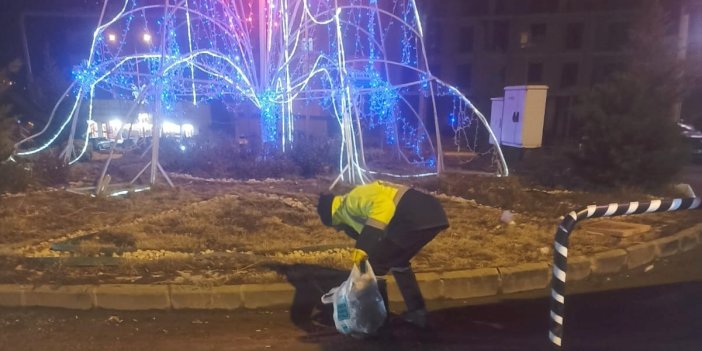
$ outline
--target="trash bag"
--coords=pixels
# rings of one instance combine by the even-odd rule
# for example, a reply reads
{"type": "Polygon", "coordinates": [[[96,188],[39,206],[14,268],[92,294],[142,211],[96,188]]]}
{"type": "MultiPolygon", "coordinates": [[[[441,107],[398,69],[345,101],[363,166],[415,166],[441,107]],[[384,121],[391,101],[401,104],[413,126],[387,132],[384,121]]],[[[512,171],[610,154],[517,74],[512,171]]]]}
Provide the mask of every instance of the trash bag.
{"type": "Polygon", "coordinates": [[[358,338],[362,338],[373,335],[385,322],[387,314],[383,300],[379,290],[376,277],[369,263],[366,261],[360,264],[364,267],[364,273],[355,263],[348,278],[338,287],[332,289],[321,298],[323,304],[333,304],[334,309],[333,316],[337,330],[343,334],[358,338]]]}

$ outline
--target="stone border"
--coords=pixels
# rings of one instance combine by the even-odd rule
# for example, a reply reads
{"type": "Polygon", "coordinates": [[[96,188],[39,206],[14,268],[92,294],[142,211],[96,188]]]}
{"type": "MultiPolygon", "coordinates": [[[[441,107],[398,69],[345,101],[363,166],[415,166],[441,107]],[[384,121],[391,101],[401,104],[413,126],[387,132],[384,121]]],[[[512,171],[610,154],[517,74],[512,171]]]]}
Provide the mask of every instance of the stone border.
{"type": "MultiPolygon", "coordinates": [[[[40,286],[0,284],[0,307],[51,307],[82,310],[97,308],[120,310],[219,309],[227,310],[281,307],[289,307],[294,299],[295,288],[289,283],[274,283],[270,284],[249,284],[206,287],[183,285],[140,285],[116,284],[96,285],[40,286]]],[[[422,291],[427,301],[440,299],[457,300],[494,296],[545,289],[549,286],[551,277],[551,264],[545,262],[523,264],[519,266],[451,271],[440,273],[418,273],[417,277],[422,291]]],[[[702,244],[702,223],[672,235],[623,249],[615,249],[595,254],[591,257],[577,256],[569,259],[568,280],[573,281],[585,279],[592,275],[600,275],[616,273],[646,265],[658,258],[663,258],[690,250],[702,244]]],[[[390,302],[401,302],[402,298],[393,279],[388,277],[390,302]]]]}

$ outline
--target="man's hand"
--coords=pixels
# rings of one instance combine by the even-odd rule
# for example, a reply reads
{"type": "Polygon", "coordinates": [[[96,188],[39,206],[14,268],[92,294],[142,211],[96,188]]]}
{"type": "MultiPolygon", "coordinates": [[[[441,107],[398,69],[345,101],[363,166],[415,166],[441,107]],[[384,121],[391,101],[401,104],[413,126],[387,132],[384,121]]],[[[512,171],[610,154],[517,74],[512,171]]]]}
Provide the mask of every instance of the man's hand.
{"type": "Polygon", "coordinates": [[[358,249],[354,249],[352,252],[352,260],[354,264],[360,265],[361,262],[367,259],[368,256],[366,252],[362,250],[358,249]]]}

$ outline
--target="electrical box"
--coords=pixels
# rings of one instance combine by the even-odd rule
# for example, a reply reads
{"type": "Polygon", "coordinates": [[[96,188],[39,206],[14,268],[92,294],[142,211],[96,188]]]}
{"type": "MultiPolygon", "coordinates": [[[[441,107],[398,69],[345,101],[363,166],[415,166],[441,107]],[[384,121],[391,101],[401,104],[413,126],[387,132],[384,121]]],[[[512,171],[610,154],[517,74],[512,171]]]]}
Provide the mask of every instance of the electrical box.
{"type": "MultiPolygon", "coordinates": [[[[542,144],[543,130],[548,87],[541,85],[528,85],[526,86],[513,86],[505,87],[505,94],[502,102],[501,111],[491,111],[491,127],[502,145],[525,148],[539,148],[542,144]]],[[[496,97],[492,103],[493,109],[500,110],[499,102],[496,97]]]]}
{"type": "MultiPolygon", "coordinates": [[[[502,120],[504,101],[504,97],[497,97],[491,99],[491,106],[490,127],[495,137],[498,141],[498,144],[502,144],[501,143],[502,120]]],[[[494,144],[493,138],[489,138],[490,144],[494,144]]]]}

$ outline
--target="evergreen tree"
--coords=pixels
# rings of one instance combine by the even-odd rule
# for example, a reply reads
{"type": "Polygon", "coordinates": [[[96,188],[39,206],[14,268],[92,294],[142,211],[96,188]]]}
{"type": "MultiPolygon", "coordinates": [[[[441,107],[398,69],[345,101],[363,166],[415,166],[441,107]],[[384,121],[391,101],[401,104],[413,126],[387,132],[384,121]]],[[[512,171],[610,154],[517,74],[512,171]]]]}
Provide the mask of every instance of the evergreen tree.
{"type": "Polygon", "coordinates": [[[682,93],[682,63],[677,60],[674,37],[666,35],[666,29],[670,24],[658,1],[646,1],[644,8],[632,27],[626,52],[627,64],[624,69],[612,75],[604,82],[596,85],[583,97],[576,113],[583,137],[574,165],[581,175],[594,182],[607,185],[627,185],[648,186],[664,183],[679,171],[684,163],[686,152],[678,127],[671,117],[672,104],[682,93]]]}

